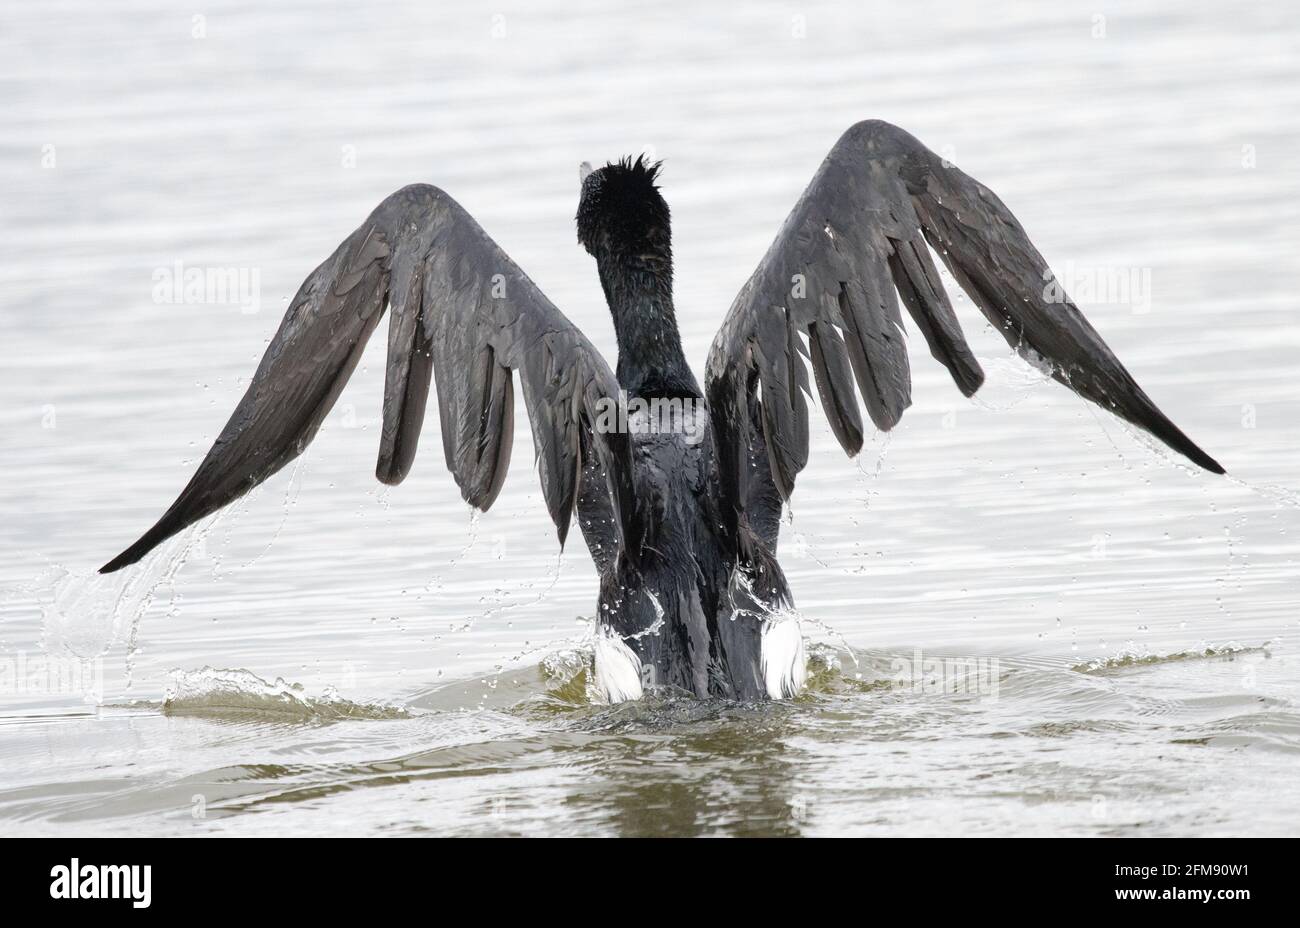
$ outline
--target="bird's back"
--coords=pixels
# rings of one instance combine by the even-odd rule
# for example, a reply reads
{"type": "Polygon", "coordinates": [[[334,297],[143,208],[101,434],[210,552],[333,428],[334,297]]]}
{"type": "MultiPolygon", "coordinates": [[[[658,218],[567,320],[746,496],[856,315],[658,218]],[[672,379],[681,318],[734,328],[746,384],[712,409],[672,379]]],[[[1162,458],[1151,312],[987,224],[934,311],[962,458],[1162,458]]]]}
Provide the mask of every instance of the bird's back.
{"type": "Polygon", "coordinates": [[[607,577],[602,589],[602,617],[636,654],[645,688],[683,689],[696,695],[754,699],[762,697],[760,663],[761,621],[757,615],[738,615],[731,601],[731,559],[726,556],[715,507],[713,447],[702,402],[686,410],[677,427],[667,428],[668,420],[650,417],[657,429],[638,428],[636,417],[630,417],[637,496],[647,528],[636,567],[623,560],[607,577]]]}

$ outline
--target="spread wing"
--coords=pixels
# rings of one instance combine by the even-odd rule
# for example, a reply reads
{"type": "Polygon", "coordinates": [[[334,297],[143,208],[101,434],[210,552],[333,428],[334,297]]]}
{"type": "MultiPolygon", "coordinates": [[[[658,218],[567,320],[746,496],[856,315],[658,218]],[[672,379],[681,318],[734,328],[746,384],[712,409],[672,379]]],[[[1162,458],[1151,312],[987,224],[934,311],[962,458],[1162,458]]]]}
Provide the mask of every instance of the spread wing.
{"type": "Polygon", "coordinates": [[[807,366],[811,366],[822,407],[838,440],[849,456],[860,451],[864,431],[854,385],[876,427],[892,429],[910,403],[910,371],[903,339],[900,297],[936,360],[945,365],[964,395],[971,396],[983,382],[983,372],[965,340],[926,243],[933,248],[984,315],[1022,355],[1050,363],[1054,378],[1088,400],[1146,430],[1208,471],[1224,470],[1160,412],[1073,303],[1050,284],[1048,266],[1013,215],[992,191],[931,152],[911,135],[887,123],[873,119],[853,125],[836,143],[730,310],[712,346],[706,369],[706,390],[719,460],[724,519],[732,531],[747,527],[771,549],[775,544],[780,511],[808,457],[807,366]]]}
{"type": "Polygon", "coordinates": [[[626,435],[598,433],[593,427],[601,399],[617,396],[617,381],[595,348],[453,199],[435,187],[415,184],[390,195],[302,284],[240,403],[187,486],[155,526],[100,570],[108,573],[134,563],[161,542],[246,493],[304,451],[335,403],[386,308],[391,306],[383,420],[376,476],[386,484],[400,483],[412,465],[432,379],[436,385],[446,463],[467,502],[484,511],[496,500],[509,466],[514,422],[514,378],[518,375],[531,425],[544,499],[563,545],[576,502],[591,551],[601,568],[622,543],[621,530],[632,513],[631,469],[626,435]]]}

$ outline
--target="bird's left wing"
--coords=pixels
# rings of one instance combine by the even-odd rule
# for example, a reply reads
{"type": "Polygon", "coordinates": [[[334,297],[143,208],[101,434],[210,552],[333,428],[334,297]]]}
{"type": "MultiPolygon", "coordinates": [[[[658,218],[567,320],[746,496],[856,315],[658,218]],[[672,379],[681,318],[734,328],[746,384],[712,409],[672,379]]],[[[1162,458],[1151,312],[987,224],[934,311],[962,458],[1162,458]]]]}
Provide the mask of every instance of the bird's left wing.
{"type": "Polygon", "coordinates": [[[1223,468],[1189,439],[1151,401],[1074,304],[1054,286],[1047,265],[1013,215],[992,191],[946,162],[905,131],[877,119],[854,124],[836,143],[733,305],[713,343],[706,367],[706,393],[718,458],[724,526],[741,545],[749,536],[774,549],[780,512],[808,458],[807,358],[831,429],[848,455],[861,449],[863,430],[854,384],[877,428],[891,430],[910,403],[910,370],[903,338],[899,296],[938,360],[968,397],[978,389],[985,376],[964,338],[927,247],[931,245],[985,316],[1021,354],[1049,364],[1055,379],[1097,405],[1146,430],[1205,469],[1222,474],[1223,468]]]}
{"type": "Polygon", "coordinates": [[[497,497],[508,469],[514,424],[514,374],[519,374],[533,435],[544,499],[563,545],[576,503],[584,533],[599,565],[621,541],[621,529],[633,512],[628,436],[595,430],[601,400],[617,397],[617,381],[596,349],[453,199],[430,185],[411,185],[389,196],[302,284],[239,405],[185,489],[156,525],[100,570],[107,573],[134,563],[164,540],[244,494],[301,454],[338,398],[387,306],[392,308],[377,478],[392,485],[405,478],[414,457],[432,378],[436,385],[446,461],[466,501],[485,511],[497,497]]]}

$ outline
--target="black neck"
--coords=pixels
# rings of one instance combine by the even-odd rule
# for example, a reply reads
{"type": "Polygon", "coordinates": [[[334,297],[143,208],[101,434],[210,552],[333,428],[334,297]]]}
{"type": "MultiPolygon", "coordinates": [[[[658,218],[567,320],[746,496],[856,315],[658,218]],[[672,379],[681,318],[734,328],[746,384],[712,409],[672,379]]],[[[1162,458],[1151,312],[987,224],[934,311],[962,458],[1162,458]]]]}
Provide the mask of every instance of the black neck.
{"type": "Polygon", "coordinates": [[[655,255],[641,254],[630,256],[603,255],[597,258],[600,277],[616,330],[619,351],[617,376],[620,386],[632,397],[701,397],[701,392],[684,356],[673,305],[671,259],[655,255]]]}

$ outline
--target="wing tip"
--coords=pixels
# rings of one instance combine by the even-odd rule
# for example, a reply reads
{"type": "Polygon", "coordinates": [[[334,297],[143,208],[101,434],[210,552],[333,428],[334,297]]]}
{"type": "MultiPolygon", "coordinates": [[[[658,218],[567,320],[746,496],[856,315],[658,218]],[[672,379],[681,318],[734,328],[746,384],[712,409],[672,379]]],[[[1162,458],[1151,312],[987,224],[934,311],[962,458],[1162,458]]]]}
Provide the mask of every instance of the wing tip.
{"type": "Polygon", "coordinates": [[[1188,450],[1179,449],[1192,461],[1205,470],[1216,475],[1226,475],[1227,471],[1220,463],[1197,446],[1189,442],[1188,450]]]}
{"type": "Polygon", "coordinates": [[[1204,470],[1217,475],[1226,475],[1226,469],[1193,441],[1176,425],[1143,396],[1147,407],[1145,416],[1132,417],[1125,416],[1171,448],[1204,470]]]}
{"type": "Polygon", "coordinates": [[[141,539],[105,564],[98,569],[98,574],[110,574],[137,563],[152,546],[146,547],[141,546],[145,539],[141,539]]]}
{"type": "Polygon", "coordinates": [[[195,522],[202,514],[190,518],[177,514],[177,509],[185,495],[153,526],[135,542],[99,569],[98,573],[103,574],[113,573],[138,562],[158,546],[195,522]]]}
{"type": "Polygon", "coordinates": [[[564,550],[571,525],[571,517],[567,517],[561,520],[557,520],[555,523],[559,545],[562,553],[564,550]]]}
{"type": "Polygon", "coordinates": [[[398,462],[390,458],[386,459],[382,455],[376,467],[375,474],[378,481],[388,486],[396,486],[403,482],[409,471],[409,467],[403,466],[398,462]]]}
{"type": "Polygon", "coordinates": [[[951,371],[955,382],[962,394],[968,399],[974,396],[985,383],[986,375],[978,361],[973,360],[970,368],[959,367],[951,371]]]}

